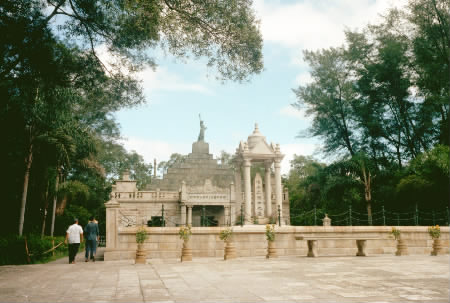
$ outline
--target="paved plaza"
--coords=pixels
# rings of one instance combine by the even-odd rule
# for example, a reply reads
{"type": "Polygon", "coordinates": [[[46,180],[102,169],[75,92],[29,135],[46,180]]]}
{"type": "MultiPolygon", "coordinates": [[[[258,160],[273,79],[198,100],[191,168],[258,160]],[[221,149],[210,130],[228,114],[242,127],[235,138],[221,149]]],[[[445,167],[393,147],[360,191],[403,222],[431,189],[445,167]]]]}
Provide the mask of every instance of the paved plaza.
{"type": "Polygon", "coordinates": [[[133,265],[132,261],[84,262],[80,259],[75,265],[53,263],[49,264],[0,267],[0,302],[267,302],[441,302],[449,302],[449,255],[433,257],[424,255],[415,256],[323,257],[316,258],[298,257],[283,257],[268,260],[261,257],[242,258],[226,261],[215,258],[198,258],[191,262],[181,263],[177,260],[152,259],[145,265],[133,265]]]}

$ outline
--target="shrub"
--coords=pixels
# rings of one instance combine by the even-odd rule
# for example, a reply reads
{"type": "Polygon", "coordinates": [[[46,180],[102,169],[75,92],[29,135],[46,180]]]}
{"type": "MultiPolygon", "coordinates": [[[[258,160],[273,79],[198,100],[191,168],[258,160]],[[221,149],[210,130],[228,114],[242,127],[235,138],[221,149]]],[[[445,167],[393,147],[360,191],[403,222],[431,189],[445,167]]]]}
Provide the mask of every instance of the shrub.
{"type": "Polygon", "coordinates": [[[226,229],[225,229],[220,232],[219,237],[220,239],[224,241],[228,241],[231,237],[233,233],[233,229],[231,227],[226,229]]]}
{"type": "Polygon", "coordinates": [[[180,239],[186,240],[190,240],[189,239],[192,234],[191,227],[189,226],[185,227],[183,226],[181,227],[180,228],[179,233],[180,239]]]}
{"type": "Polygon", "coordinates": [[[267,224],[265,234],[268,241],[271,242],[275,240],[275,225],[273,224],[267,224]]]}
{"type": "Polygon", "coordinates": [[[400,239],[401,231],[398,229],[394,227],[392,227],[392,229],[391,233],[394,237],[396,240],[400,239]]]}
{"type": "Polygon", "coordinates": [[[431,226],[428,228],[428,232],[430,236],[434,239],[438,239],[440,236],[440,229],[439,225],[435,225],[437,226],[431,226]]]}
{"type": "Polygon", "coordinates": [[[147,232],[144,226],[140,226],[136,232],[136,241],[139,245],[140,244],[144,243],[148,236],[147,232]]]}

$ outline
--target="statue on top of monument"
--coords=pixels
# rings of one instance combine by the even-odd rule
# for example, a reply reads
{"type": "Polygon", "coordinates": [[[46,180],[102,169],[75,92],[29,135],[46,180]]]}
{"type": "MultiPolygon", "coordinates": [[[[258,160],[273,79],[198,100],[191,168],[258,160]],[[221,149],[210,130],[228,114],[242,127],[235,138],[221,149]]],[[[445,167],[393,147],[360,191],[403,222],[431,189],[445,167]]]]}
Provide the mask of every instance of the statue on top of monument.
{"type": "Polygon", "coordinates": [[[205,130],[207,129],[205,125],[204,124],[203,119],[202,121],[201,116],[199,113],[200,125],[200,132],[198,138],[198,142],[204,142],[204,138],[205,130]]]}

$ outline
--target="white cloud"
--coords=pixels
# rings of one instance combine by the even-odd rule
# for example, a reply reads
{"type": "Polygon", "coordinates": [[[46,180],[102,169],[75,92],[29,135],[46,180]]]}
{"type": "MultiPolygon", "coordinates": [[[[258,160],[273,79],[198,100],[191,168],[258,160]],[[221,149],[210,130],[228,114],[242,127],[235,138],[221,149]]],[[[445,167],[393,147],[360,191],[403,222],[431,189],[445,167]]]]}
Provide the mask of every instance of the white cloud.
{"type": "Polygon", "coordinates": [[[154,72],[152,69],[147,69],[139,73],[138,77],[143,81],[143,85],[145,94],[150,95],[155,92],[160,91],[181,91],[194,92],[211,95],[214,94],[207,87],[202,84],[198,83],[185,81],[180,75],[173,73],[169,72],[166,68],[162,67],[158,67],[154,72]]]}
{"type": "Polygon", "coordinates": [[[303,109],[299,109],[295,108],[291,105],[287,105],[287,106],[281,108],[279,112],[282,116],[292,117],[297,119],[300,120],[310,122],[311,120],[311,118],[306,116],[305,110],[303,109]]]}
{"type": "Polygon", "coordinates": [[[380,19],[379,14],[386,13],[387,8],[395,6],[398,7],[405,5],[406,0],[350,0],[328,1],[307,0],[297,3],[284,4],[280,1],[256,0],[254,6],[257,14],[261,19],[261,30],[265,41],[275,43],[290,48],[306,48],[312,50],[334,46],[338,46],[344,43],[344,29],[347,28],[353,29],[358,28],[362,28],[370,22],[373,23],[380,19]]]}
{"type": "Polygon", "coordinates": [[[288,174],[290,169],[290,161],[294,159],[294,154],[299,155],[311,155],[315,154],[320,147],[319,145],[312,143],[293,143],[289,144],[280,144],[281,151],[285,156],[281,164],[281,170],[282,174],[288,174]]]}
{"type": "Polygon", "coordinates": [[[304,86],[308,84],[312,83],[313,80],[310,73],[308,72],[303,72],[299,74],[298,74],[295,79],[295,83],[297,86],[300,85],[304,86]]]}

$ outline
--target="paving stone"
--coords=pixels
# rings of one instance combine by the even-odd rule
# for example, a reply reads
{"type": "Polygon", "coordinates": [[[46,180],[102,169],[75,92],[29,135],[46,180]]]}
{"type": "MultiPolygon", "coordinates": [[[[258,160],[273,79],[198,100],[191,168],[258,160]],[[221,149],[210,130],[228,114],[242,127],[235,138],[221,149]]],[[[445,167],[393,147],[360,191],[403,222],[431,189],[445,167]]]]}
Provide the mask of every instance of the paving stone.
{"type": "Polygon", "coordinates": [[[188,264],[173,260],[150,259],[147,265],[136,266],[130,262],[109,262],[81,263],[73,265],[59,264],[12,266],[0,266],[0,302],[209,302],[371,302],[375,303],[388,302],[449,302],[449,256],[436,256],[413,255],[404,257],[386,256],[372,256],[364,258],[350,257],[322,257],[317,259],[293,257],[285,257],[267,261],[260,257],[240,258],[228,262],[215,258],[206,258],[196,259],[188,264]]]}

